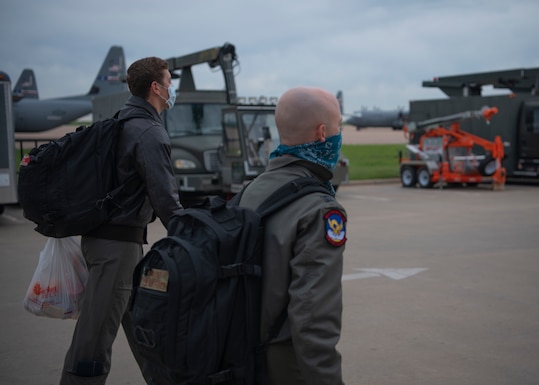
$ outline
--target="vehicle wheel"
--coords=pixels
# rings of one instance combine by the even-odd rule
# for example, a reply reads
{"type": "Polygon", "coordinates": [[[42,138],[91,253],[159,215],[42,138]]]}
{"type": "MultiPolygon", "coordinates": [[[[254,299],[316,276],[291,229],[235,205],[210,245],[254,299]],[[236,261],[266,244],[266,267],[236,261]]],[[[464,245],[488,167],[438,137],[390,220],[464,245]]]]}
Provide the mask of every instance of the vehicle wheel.
{"type": "Polygon", "coordinates": [[[417,175],[418,183],[421,188],[428,188],[432,187],[433,183],[431,181],[431,176],[429,170],[425,167],[421,167],[423,168],[420,168],[417,175]]]}
{"type": "Polygon", "coordinates": [[[401,178],[402,186],[405,187],[413,187],[416,185],[417,179],[416,173],[414,168],[409,166],[403,166],[401,170],[401,178]]]}
{"type": "Polygon", "coordinates": [[[489,176],[493,175],[496,171],[497,167],[497,163],[496,160],[491,157],[487,157],[480,163],[479,167],[479,171],[481,175],[485,176],[489,176]]]}

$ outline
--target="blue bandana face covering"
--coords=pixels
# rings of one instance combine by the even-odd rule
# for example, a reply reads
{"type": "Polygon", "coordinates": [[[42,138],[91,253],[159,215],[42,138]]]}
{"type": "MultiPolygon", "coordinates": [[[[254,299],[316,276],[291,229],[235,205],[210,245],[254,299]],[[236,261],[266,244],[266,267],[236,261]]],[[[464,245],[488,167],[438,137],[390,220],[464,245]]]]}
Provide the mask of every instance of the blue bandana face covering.
{"type": "Polygon", "coordinates": [[[338,160],[342,142],[342,133],[340,132],[333,136],[329,137],[323,142],[318,141],[294,146],[288,146],[281,144],[270,154],[270,159],[286,155],[291,155],[304,160],[310,161],[323,166],[333,172],[334,171],[338,160]]]}

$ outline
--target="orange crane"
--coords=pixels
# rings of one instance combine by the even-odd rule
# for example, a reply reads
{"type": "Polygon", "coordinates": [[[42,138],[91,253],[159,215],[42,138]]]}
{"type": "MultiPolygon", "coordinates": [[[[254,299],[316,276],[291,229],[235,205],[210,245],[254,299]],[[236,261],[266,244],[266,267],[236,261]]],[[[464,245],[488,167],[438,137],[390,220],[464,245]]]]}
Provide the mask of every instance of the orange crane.
{"type": "Polygon", "coordinates": [[[490,141],[462,130],[459,125],[462,120],[476,118],[484,118],[487,123],[499,110],[495,107],[484,107],[480,110],[464,112],[417,123],[411,123],[403,128],[406,135],[413,139],[415,135],[420,134],[419,143],[406,145],[411,154],[410,160],[399,157],[401,182],[403,187],[414,187],[429,188],[436,184],[458,184],[476,185],[480,183],[492,183],[493,189],[503,189],[505,183],[506,171],[501,162],[505,157],[503,144],[500,136],[495,136],[494,141],[490,141]],[[477,153],[473,152],[478,149],[482,149],[477,153]]]}

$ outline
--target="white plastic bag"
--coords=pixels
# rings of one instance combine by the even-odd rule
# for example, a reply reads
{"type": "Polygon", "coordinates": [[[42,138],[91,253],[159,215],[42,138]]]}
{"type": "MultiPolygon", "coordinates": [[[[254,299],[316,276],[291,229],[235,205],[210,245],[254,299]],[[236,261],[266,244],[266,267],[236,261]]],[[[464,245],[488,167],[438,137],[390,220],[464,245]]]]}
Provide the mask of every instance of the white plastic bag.
{"type": "Polygon", "coordinates": [[[88,270],[80,246],[80,237],[53,238],[49,237],[39,257],[39,261],[23,302],[25,309],[36,315],[60,319],[77,319],[79,312],[79,302],[84,291],[88,276],[88,270]]]}

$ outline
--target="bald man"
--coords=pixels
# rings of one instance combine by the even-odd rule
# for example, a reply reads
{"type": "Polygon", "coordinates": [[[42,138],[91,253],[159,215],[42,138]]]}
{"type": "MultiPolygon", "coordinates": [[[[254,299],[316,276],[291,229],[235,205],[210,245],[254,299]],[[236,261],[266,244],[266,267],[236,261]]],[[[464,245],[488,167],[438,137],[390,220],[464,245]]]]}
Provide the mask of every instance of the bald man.
{"type": "Polygon", "coordinates": [[[312,193],[294,202],[267,219],[265,228],[261,322],[260,338],[263,342],[274,328],[282,323],[277,321],[284,314],[286,319],[269,344],[264,361],[267,365],[267,372],[262,382],[273,385],[303,384],[316,385],[342,385],[341,357],[336,348],[341,333],[342,299],[341,280],[343,255],[346,239],[346,212],[336,200],[330,181],[339,156],[341,144],[341,116],[338,100],[329,92],[320,88],[304,87],[295,87],[283,94],[276,107],[276,123],[279,131],[281,143],[271,155],[266,171],[255,179],[245,190],[239,205],[255,209],[275,190],[290,180],[307,176],[323,181],[334,194],[312,193]]]}

